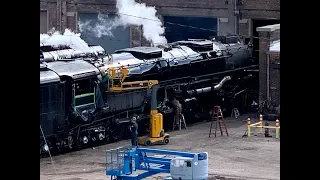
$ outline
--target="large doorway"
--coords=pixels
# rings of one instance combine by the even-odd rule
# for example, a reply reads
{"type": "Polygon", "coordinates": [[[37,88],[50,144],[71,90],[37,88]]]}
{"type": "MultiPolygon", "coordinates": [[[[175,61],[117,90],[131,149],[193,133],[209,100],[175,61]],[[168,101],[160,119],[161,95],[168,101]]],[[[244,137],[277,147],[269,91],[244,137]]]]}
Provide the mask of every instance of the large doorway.
{"type": "Polygon", "coordinates": [[[167,39],[169,43],[176,41],[192,39],[208,39],[217,35],[217,18],[199,17],[194,17],[172,16],[164,16],[165,36],[167,39]]]}

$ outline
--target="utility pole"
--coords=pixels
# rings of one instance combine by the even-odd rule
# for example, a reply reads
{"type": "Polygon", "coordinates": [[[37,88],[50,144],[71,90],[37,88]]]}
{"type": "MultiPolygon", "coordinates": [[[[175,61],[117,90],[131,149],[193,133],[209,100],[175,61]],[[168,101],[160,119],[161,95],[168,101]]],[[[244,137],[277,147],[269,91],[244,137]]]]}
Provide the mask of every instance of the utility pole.
{"type": "MultiPolygon", "coordinates": [[[[140,46],[142,46],[143,34],[143,28],[141,24],[140,26],[140,46]]],[[[139,0],[140,5],[141,4],[141,0],[139,0]]]]}

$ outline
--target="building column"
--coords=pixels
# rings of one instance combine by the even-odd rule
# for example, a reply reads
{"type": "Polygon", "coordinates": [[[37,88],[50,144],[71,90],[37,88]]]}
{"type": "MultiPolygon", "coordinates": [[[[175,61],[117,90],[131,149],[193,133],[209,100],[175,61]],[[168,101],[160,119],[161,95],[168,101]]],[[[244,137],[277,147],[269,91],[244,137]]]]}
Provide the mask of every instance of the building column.
{"type": "Polygon", "coordinates": [[[268,54],[270,45],[273,41],[281,39],[280,38],[280,24],[275,24],[277,25],[272,25],[260,27],[257,28],[257,32],[259,33],[259,105],[261,106],[264,101],[267,100],[267,82],[267,77],[269,73],[267,72],[267,68],[268,54]]]}

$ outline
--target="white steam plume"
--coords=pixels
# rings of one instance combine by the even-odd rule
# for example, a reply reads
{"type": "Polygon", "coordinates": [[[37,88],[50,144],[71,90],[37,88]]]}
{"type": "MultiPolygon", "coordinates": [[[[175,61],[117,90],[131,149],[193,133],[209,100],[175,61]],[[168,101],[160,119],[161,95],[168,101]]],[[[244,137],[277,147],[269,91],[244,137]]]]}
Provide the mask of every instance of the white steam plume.
{"type": "Polygon", "coordinates": [[[147,7],[145,3],[138,3],[133,0],[117,0],[116,6],[117,12],[118,17],[112,20],[108,20],[108,18],[103,15],[99,14],[98,17],[98,23],[94,25],[90,25],[90,21],[82,22],[79,23],[80,31],[86,31],[91,32],[98,38],[102,36],[102,35],[113,36],[111,31],[118,26],[122,26],[126,27],[130,25],[138,25],[138,26],[142,25],[143,31],[143,36],[149,41],[156,45],[161,44],[166,44],[167,42],[166,38],[161,35],[165,32],[162,23],[156,15],[156,11],[155,7],[147,7]]]}
{"type": "Polygon", "coordinates": [[[95,36],[99,38],[100,38],[103,36],[109,36],[113,37],[112,31],[115,27],[122,26],[123,26],[120,21],[118,17],[114,19],[108,18],[110,17],[106,14],[107,15],[102,14],[98,14],[98,18],[97,23],[93,24],[91,22],[91,20],[90,20],[83,22],[82,22],[80,18],[79,24],[79,28],[81,32],[82,32],[86,31],[91,33],[95,36]]]}
{"type": "Polygon", "coordinates": [[[54,31],[53,29],[53,32],[48,34],[40,34],[40,44],[54,46],[52,47],[64,46],[68,46],[73,49],[78,50],[87,51],[85,50],[90,50],[89,46],[88,45],[84,40],[80,38],[80,34],[77,34],[68,29],[65,29],[64,33],[62,34],[58,31],[54,31]]]}

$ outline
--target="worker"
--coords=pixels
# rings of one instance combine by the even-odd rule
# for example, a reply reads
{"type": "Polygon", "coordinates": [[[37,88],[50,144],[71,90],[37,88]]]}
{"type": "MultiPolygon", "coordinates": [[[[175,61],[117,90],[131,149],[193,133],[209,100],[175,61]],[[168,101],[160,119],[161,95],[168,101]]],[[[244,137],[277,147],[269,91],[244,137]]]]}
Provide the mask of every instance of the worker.
{"type": "Polygon", "coordinates": [[[95,86],[96,86],[100,87],[96,89],[96,111],[101,110],[99,109],[107,110],[108,108],[106,103],[105,103],[107,99],[103,95],[106,90],[107,90],[108,86],[108,79],[109,77],[104,70],[100,69],[101,76],[99,78],[97,82],[95,82],[95,86]]]}
{"type": "Polygon", "coordinates": [[[179,124],[180,116],[181,112],[182,114],[182,106],[178,100],[174,97],[173,98],[171,102],[173,104],[174,114],[174,120],[175,124],[179,125],[177,124],[179,124]]]}
{"type": "Polygon", "coordinates": [[[138,131],[138,125],[136,121],[137,117],[135,116],[133,116],[130,121],[131,123],[129,127],[129,129],[131,132],[131,142],[132,146],[137,146],[138,144],[137,145],[138,131]]]}
{"type": "Polygon", "coordinates": [[[100,83],[102,83],[106,82],[109,78],[109,76],[107,75],[105,71],[101,70],[100,73],[101,71],[101,75],[102,77],[100,83]]]}
{"type": "Polygon", "coordinates": [[[251,105],[251,109],[252,113],[256,113],[258,110],[258,104],[254,99],[251,105]]]}

